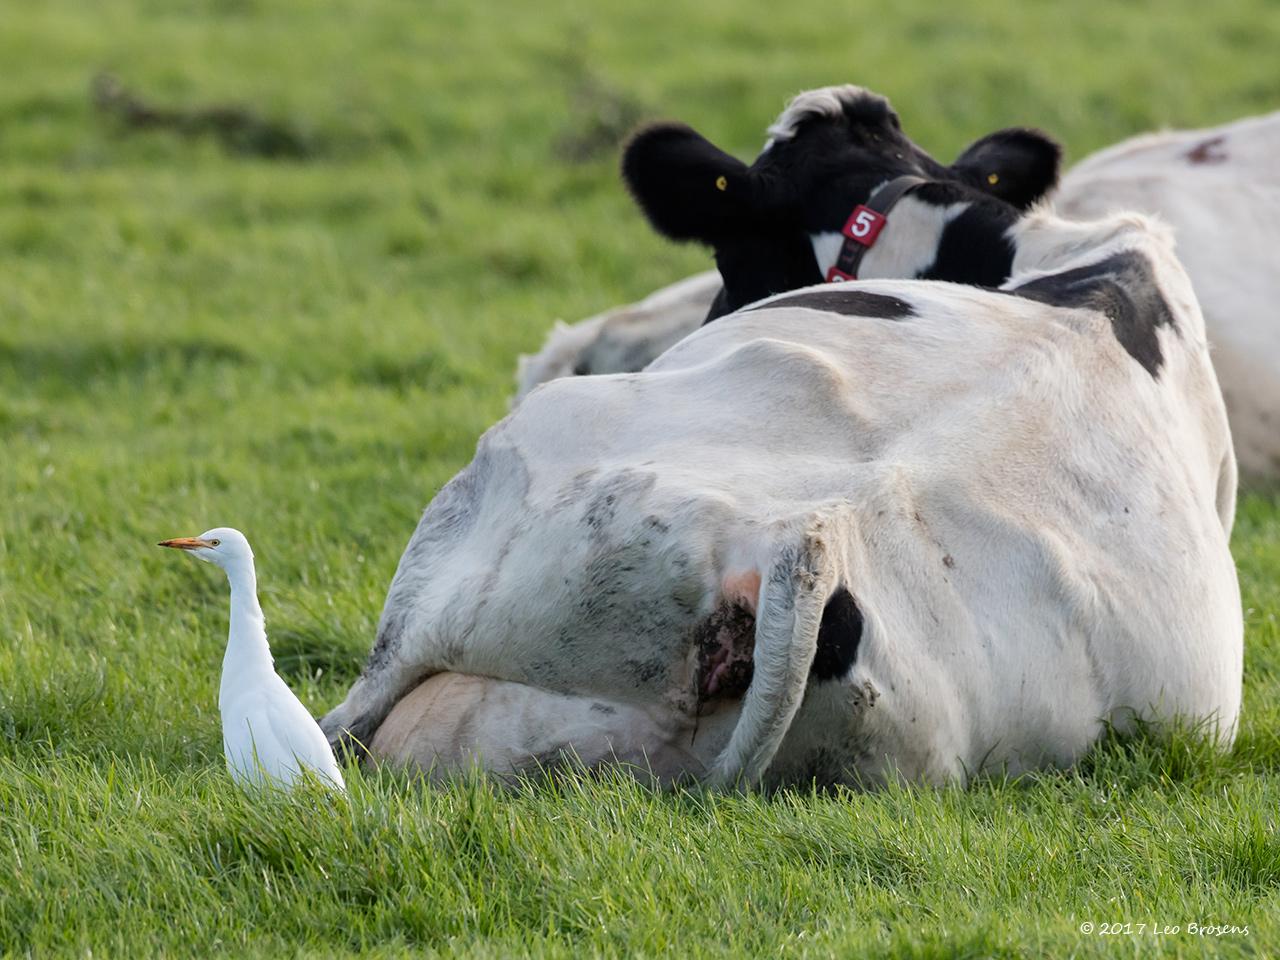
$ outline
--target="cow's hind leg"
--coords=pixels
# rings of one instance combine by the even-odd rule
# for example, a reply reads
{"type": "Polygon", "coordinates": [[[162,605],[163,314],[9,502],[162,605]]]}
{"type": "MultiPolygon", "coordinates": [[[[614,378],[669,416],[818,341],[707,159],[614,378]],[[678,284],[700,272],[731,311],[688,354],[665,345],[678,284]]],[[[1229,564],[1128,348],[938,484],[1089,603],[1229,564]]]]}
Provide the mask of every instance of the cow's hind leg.
{"type": "Polygon", "coordinates": [[[319,723],[334,750],[348,749],[363,757],[376,730],[399,699],[427,676],[437,671],[426,669],[420,661],[410,664],[396,656],[394,652],[380,651],[377,645],[361,676],[352,686],[343,702],[329,712],[319,723]]]}

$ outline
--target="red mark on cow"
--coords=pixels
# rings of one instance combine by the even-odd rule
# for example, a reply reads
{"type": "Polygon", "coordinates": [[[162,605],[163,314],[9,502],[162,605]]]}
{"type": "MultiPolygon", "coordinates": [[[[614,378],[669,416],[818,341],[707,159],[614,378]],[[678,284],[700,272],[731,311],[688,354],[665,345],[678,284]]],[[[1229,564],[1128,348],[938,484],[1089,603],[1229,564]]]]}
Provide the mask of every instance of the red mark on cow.
{"type": "Polygon", "coordinates": [[[1186,158],[1189,163],[1198,165],[1209,164],[1219,164],[1224,162],[1229,158],[1222,146],[1225,140],[1225,136],[1217,136],[1204,141],[1197,145],[1186,154],[1186,158]]]}

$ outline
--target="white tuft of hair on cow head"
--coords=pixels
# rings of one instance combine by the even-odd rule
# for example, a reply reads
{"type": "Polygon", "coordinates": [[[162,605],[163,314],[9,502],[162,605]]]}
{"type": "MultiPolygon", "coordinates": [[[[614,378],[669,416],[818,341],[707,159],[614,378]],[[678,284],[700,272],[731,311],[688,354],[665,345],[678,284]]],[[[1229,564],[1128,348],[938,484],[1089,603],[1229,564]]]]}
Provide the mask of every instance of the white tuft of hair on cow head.
{"type": "Polygon", "coordinates": [[[843,115],[847,107],[870,100],[883,105],[889,111],[889,105],[887,99],[864,88],[849,83],[819,88],[802,92],[793,97],[776,120],[767,130],[769,138],[762,149],[767,152],[777,141],[786,141],[794,138],[800,125],[808,120],[818,118],[837,118],[843,115]]]}

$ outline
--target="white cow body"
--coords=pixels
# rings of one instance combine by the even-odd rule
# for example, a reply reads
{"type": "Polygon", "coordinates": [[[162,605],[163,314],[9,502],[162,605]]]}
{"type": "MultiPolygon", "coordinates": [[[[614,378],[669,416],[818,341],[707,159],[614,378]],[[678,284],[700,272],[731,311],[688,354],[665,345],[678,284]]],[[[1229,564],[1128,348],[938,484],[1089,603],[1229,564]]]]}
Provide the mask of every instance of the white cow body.
{"type": "Polygon", "coordinates": [[[836,310],[784,304],[794,293],[715,322],[675,345],[641,374],[559,379],[536,390],[480,441],[475,460],[431,503],[399,564],[366,673],[322,725],[333,739],[347,728],[385,758],[448,770],[473,762],[511,773],[574,751],[590,762],[651,757],[663,783],[687,775],[712,783],[879,782],[898,776],[941,783],[984,771],[1070,763],[1089,747],[1107,720],[1126,727],[1134,715],[1204,721],[1230,743],[1240,706],[1242,622],[1238,588],[1227,543],[1234,506],[1235,460],[1197,306],[1165,234],[1138,217],[1083,227],[1033,215],[1022,224],[1015,285],[1129,250],[1147,257],[1174,322],[1152,332],[1162,359],[1154,375],[1124,349],[1104,314],[977,288],[915,281],[875,281],[807,292],[847,298],[836,310]],[[852,596],[862,621],[854,635],[827,634],[825,610],[842,589],[852,596]],[[820,677],[817,664],[846,655],[836,676],[820,677]],[[752,660],[752,679],[723,668],[752,660]]]}
{"type": "Polygon", "coordinates": [[[1167,132],[1133,138],[1088,157],[1066,175],[1054,200],[1060,213],[1074,219],[1092,219],[1122,209],[1156,213],[1176,230],[1179,257],[1192,280],[1205,314],[1214,363],[1223,388],[1241,472],[1250,477],[1280,479],[1280,161],[1280,116],[1279,112],[1206,130],[1167,132]]]}
{"type": "MultiPolygon", "coordinates": [[[[1066,175],[1052,200],[1062,216],[1085,221],[1126,209],[1158,215],[1175,229],[1179,256],[1193,282],[1205,316],[1215,364],[1224,392],[1241,471],[1256,480],[1280,479],[1280,252],[1280,112],[1209,129],[1160,133],[1136,137],[1087,157],[1066,175]]],[[[641,369],[680,337],[698,329],[714,297],[716,273],[712,270],[663,289],[645,301],[552,333],[541,353],[522,362],[517,400],[541,380],[573,372],[608,373],[641,369]],[[611,316],[627,317],[625,333],[611,331],[611,316]],[[607,343],[624,337],[627,351],[606,349],[607,343]],[[555,353],[555,368],[543,359],[555,353]]],[[[886,275],[902,275],[896,267],[886,275]]]]}

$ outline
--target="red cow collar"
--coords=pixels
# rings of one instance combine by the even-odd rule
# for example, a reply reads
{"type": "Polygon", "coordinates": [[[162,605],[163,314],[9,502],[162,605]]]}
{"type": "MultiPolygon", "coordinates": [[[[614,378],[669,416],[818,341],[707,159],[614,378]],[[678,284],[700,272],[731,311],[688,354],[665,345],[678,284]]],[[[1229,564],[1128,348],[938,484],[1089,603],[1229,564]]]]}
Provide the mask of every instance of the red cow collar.
{"type": "Polygon", "coordinates": [[[917,176],[905,175],[896,178],[883,185],[869,197],[867,203],[858,205],[852,212],[841,231],[844,238],[836,263],[826,272],[826,282],[839,282],[857,279],[857,269],[866,251],[875,244],[877,238],[887,223],[889,212],[904,196],[928,181],[917,176]]]}

